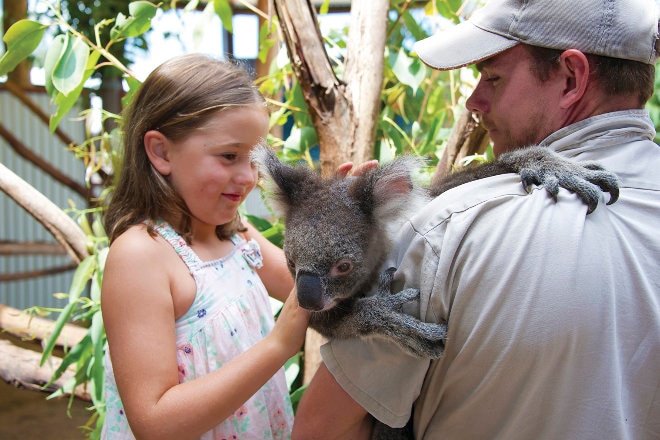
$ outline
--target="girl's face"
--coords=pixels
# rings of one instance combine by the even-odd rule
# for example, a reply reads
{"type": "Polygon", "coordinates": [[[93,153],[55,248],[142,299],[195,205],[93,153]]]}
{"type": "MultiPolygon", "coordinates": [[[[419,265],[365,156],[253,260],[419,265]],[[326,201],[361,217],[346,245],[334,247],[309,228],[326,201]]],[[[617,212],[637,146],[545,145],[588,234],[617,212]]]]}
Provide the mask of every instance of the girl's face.
{"type": "Polygon", "coordinates": [[[250,154],[253,147],[267,138],[269,120],[266,110],[258,106],[247,106],[221,111],[214,116],[202,127],[192,132],[184,140],[174,143],[168,148],[169,170],[168,178],[175,189],[185,202],[192,215],[193,225],[213,227],[230,222],[235,216],[238,208],[257,183],[257,170],[250,160],[250,154]]]}

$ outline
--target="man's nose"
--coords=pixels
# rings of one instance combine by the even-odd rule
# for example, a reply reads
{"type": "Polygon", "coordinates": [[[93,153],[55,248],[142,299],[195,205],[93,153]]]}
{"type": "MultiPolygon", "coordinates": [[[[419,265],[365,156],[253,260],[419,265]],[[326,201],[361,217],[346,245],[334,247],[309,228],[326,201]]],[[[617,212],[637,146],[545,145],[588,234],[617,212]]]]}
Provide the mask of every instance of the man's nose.
{"type": "Polygon", "coordinates": [[[470,111],[476,114],[486,113],[488,109],[488,105],[483,93],[481,85],[481,80],[477,85],[477,86],[469,97],[466,102],[466,108],[470,111]]]}

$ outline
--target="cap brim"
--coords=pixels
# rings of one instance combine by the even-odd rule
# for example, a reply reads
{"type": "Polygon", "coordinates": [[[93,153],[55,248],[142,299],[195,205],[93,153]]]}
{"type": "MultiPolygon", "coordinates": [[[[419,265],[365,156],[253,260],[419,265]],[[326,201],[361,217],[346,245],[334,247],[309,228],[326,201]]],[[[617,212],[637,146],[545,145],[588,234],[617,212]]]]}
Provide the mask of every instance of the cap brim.
{"type": "Polygon", "coordinates": [[[439,32],[428,38],[418,41],[414,44],[413,49],[424,63],[436,69],[447,70],[458,68],[479,62],[514,46],[520,42],[484,30],[467,21],[459,24],[447,30],[439,32]]]}

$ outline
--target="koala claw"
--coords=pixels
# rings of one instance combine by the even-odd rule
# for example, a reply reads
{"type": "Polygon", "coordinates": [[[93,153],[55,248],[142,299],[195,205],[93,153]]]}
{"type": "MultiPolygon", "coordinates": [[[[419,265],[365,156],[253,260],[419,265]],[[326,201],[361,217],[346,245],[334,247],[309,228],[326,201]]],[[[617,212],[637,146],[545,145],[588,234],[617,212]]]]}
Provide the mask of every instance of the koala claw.
{"type": "Polygon", "coordinates": [[[511,172],[519,173],[523,184],[527,192],[530,192],[532,185],[541,185],[556,200],[560,186],[575,193],[588,207],[588,214],[594,211],[598,204],[601,192],[607,192],[611,195],[608,204],[614,203],[619,198],[619,181],[615,174],[606,170],[599,164],[593,161],[573,162],[543,147],[531,147],[515,150],[502,154],[496,163],[506,168],[511,172]]]}
{"type": "Polygon", "coordinates": [[[526,190],[530,192],[532,185],[541,185],[556,201],[560,186],[574,192],[588,207],[587,214],[592,213],[597,207],[601,191],[610,193],[610,200],[606,203],[609,205],[615,202],[619,196],[619,184],[616,175],[603,169],[600,165],[593,163],[577,164],[574,170],[551,170],[524,168],[520,170],[521,181],[526,190]]]}

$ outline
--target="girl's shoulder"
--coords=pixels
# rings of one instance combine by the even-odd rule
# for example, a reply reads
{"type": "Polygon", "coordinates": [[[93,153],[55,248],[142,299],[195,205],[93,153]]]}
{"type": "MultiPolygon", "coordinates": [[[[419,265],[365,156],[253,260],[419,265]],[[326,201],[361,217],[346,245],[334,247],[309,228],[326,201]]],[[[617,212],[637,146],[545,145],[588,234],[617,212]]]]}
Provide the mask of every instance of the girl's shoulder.
{"type": "Polygon", "coordinates": [[[131,226],[114,240],[110,247],[108,259],[112,259],[138,263],[143,266],[151,261],[160,263],[160,266],[167,261],[170,256],[174,262],[179,259],[170,245],[157,232],[150,233],[146,225],[140,224],[131,226]]]}

